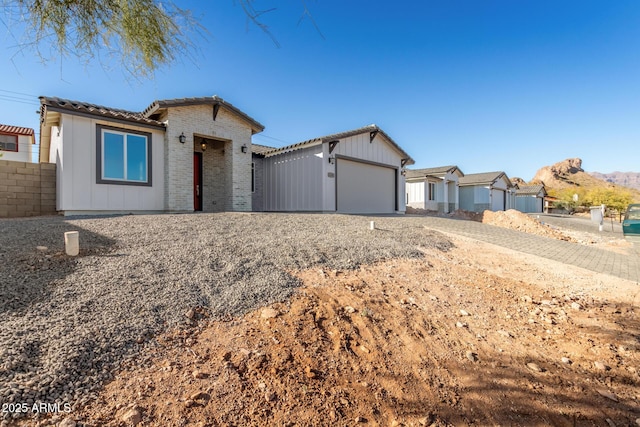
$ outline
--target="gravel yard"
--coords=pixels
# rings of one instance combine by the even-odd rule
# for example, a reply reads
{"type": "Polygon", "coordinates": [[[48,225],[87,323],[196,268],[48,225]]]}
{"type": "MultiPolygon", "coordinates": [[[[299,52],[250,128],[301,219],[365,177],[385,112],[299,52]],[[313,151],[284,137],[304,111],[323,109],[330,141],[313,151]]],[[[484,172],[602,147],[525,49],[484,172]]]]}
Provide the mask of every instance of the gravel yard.
{"type": "MultiPolygon", "coordinates": [[[[0,397],[2,404],[55,402],[81,406],[93,398],[92,393],[124,363],[138,354],[145,346],[154,345],[154,338],[159,332],[191,322],[186,314],[193,308],[214,318],[241,314],[268,303],[285,299],[300,282],[287,272],[317,266],[329,269],[351,269],[385,259],[422,257],[421,248],[450,249],[450,243],[441,235],[425,229],[418,218],[388,217],[370,218],[340,215],[224,213],[65,219],[61,217],[0,220],[0,397]],[[63,254],[63,232],[80,231],[81,254],[76,259],[63,254]],[[368,230],[370,219],[376,220],[377,230],[368,230]]],[[[12,415],[4,413],[5,421],[12,415]]]]}

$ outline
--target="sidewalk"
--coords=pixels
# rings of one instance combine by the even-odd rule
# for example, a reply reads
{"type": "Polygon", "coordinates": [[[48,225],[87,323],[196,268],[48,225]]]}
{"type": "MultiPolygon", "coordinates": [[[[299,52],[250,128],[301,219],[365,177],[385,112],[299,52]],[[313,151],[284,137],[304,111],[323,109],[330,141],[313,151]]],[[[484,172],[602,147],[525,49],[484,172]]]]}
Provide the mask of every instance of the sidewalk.
{"type": "Polygon", "coordinates": [[[473,221],[428,216],[423,218],[426,227],[471,238],[526,253],[587,269],[592,271],[609,275],[636,282],[640,282],[640,250],[637,243],[634,248],[635,255],[626,255],[590,246],[558,240],[485,224],[473,221]]]}

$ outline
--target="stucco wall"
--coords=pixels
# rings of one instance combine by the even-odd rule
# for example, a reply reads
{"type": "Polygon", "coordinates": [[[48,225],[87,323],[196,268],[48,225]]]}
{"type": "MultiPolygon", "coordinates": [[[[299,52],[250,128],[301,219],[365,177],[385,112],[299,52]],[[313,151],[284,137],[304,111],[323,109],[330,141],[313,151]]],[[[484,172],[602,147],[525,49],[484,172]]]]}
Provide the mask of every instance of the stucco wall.
{"type": "Polygon", "coordinates": [[[0,150],[0,154],[2,154],[0,160],[5,161],[11,161],[26,162],[28,163],[32,162],[32,152],[33,150],[32,137],[24,135],[18,135],[18,152],[10,151],[6,151],[0,150]]]}
{"type": "Polygon", "coordinates": [[[45,164],[0,160],[0,217],[19,217],[43,215],[56,213],[56,164],[45,164]]]}

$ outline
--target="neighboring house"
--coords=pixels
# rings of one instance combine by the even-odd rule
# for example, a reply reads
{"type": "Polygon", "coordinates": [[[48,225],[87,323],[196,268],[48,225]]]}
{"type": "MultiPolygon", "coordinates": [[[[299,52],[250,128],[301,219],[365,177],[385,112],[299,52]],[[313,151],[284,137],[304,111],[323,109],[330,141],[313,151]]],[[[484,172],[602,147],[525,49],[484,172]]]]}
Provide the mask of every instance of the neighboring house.
{"type": "Polygon", "coordinates": [[[309,140],[288,146],[269,150],[265,147],[258,146],[253,159],[256,172],[260,173],[263,181],[262,198],[261,211],[299,211],[357,213],[403,213],[405,209],[403,167],[415,162],[395,141],[375,124],[360,128],[309,140]]]}
{"type": "Polygon", "coordinates": [[[537,184],[535,185],[519,185],[515,192],[515,209],[525,213],[541,213],[544,209],[544,203],[547,193],[544,184],[537,184]]]}
{"type": "Polygon", "coordinates": [[[465,175],[459,179],[460,199],[460,208],[469,211],[481,212],[485,210],[498,211],[515,208],[515,189],[505,172],[499,172],[493,172],[470,174],[465,175]]]}
{"type": "Polygon", "coordinates": [[[35,143],[34,129],[8,125],[0,125],[0,151],[1,159],[4,160],[27,162],[32,163],[32,148],[35,143]]]}
{"type": "Polygon", "coordinates": [[[452,212],[459,208],[459,192],[458,183],[460,178],[464,176],[461,170],[456,166],[443,166],[438,167],[409,170],[406,171],[406,204],[410,207],[443,213],[447,213],[452,212]]]}
{"type": "Polygon", "coordinates": [[[155,101],[142,112],[133,112],[58,98],[41,97],[40,162],[57,163],[57,210],[68,214],[97,213],[215,211],[251,211],[252,202],[251,183],[251,135],[264,130],[262,125],[229,103],[216,96],[155,101]]]}
{"type": "Polygon", "coordinates": [[[214,96],[155,101],[142,112],[134,112],[57,98],[41,97],[40,162],[57,164],[57,210],[68,214],[216,211],[306,211],[372,213],[404,212],[404,182],[401,169],[414,161],[387,135],[374,125],[277,149],[251,144],[252,135],[265,129],[260,123],[221,98],[214,96]]]}

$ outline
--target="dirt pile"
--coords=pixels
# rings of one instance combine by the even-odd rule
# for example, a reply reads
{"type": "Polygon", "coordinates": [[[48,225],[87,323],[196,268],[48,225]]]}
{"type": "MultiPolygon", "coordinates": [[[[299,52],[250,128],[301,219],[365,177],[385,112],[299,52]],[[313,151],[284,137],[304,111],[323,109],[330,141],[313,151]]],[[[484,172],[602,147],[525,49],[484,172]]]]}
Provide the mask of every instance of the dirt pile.
{"type": "Polygon", "coordinates": [[[506,211],[494,211],[485,210],[480,216],[480,222],[487,224],[493,225],[538,235],[547,237],[551,237],[560,240],[576,242],[574,238],[560,231],[542,223],[536,219],[528,215],[516,210],[511,209],[506,211]]]}
{"type": "MultiPolygon", "coordinates": [[[[81,426],[126,426],[138,421],[140,426],[297,425],[381,425],[385,426],[466,425],[632,425],[639,416],[640,345],[637,340],[640,329],[633,284],[547,261],[535,264],[522,255],[464,239],[454,239],[455,248],[448,252],[426,250],[426,259],[392,260],[350,271],[312,269],[295,273],[306,284],[288,302],[278,303],[237,318],[209,323],[198,309],[188,313],[200,326],[159,336],[157,350],[117,376],[91,405],[67,417],[81,426]],[[615,301],[600,300],[599,294],[611,295],[615,286],[615,301]]],[[[61,422],[63,415],[41,423],[61,422]]]]}

